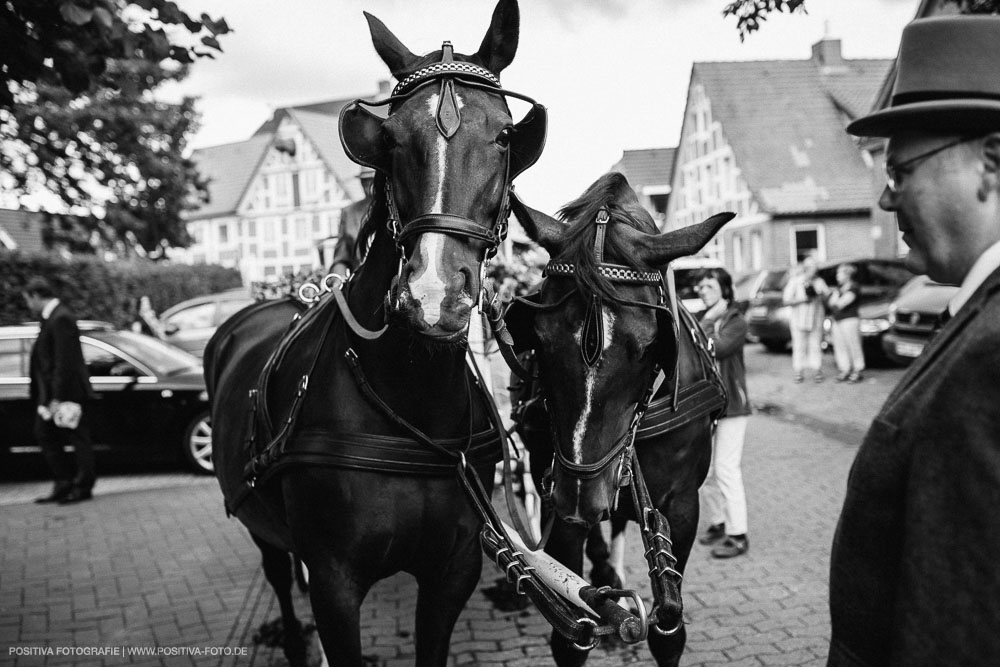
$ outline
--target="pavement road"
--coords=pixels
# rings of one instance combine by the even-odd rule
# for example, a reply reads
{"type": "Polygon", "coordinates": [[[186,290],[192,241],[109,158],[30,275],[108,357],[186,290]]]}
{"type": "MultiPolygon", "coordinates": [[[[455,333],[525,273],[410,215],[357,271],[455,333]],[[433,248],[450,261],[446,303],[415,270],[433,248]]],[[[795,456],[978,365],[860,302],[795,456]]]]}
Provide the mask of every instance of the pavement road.
{"type": "MultiPolygon", "coordinates": [[[[173,473],[101,478],[94,501],[66,507],[38,506],[29,501],[49,489],[46,481],[0,479],[0,665],[285,665],[281,650],[254,643],[257,626],[277,615],[274,597],[260,573],[258,553],[241,525],[225,517],[214,479],[173,473]],[[117,649],[159,655],[87,656],[82,653],[117,649]]],[[[863,431],[902,370],[872,370],[861,385],[792,384],[789,355],[768,355],[755,346],[747,346],[749,393],[759,408],[748,428],[744,465],[750,515],[750,553],[735,560],[717,561],[696,544],[686,572],[684,592],[689,640],[681,665],[823,665],[828,645],[827,577],[829,550],[849,468],[863,431]]],[[[533,608],[516,613],[496,611],[482,593],[475,594],[458,622],[451,647],[451,665],[552,666],[547,641],[549,626],[533,608]]],[[[378,583],[363,606],[363,641],[370,665],[412,665],[415,586],[409,577],[401,574],[378,583]]],[[[602,646],[592,652],[588,665],[652,664],[647,648],[640,646],[602,646]]],[[[626,578],[643,591],[644,571],[637,533],[631,529],[626,578]]],[[[488,587],[500,574],[493,564],[485,563],[480,587],[488,587]]],[[[310,618],[307,599],[300,596],[297,603],[303,617],[310,618]]]]}

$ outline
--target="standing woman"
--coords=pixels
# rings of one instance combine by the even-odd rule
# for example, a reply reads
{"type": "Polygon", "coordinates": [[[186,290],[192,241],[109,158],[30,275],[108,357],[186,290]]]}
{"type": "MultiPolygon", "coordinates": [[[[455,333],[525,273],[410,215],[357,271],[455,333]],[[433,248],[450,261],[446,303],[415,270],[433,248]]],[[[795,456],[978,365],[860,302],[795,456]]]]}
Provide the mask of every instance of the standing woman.
{"type": "Polygon", "coordinates": [[[833,318],[833,343],[836,363],[839,373],[836,379],[839,383],[845,381],[856,383],[861,381],[865,363],[859,324],[859,310],[860,288],[854,277],[858,268],[854,264],[841,264],[837,269],[838,286],[831,291],[828,302],[833,318]]]}
{"type": "Polygon", "coordinates": [[[723,269],[709,269],[704,272],[698,283],[697,289],[707,309],[701,317],[702,327],[713,342],[718,365],[728,396],[726,416],[719,420],[714,437],[712,460],[708,475],[701,489],[710,524],[706,532],[698,541],[704,545],[718,544],[711,551],[714,558],[730,558],[746,553],[749,546],[747,535],[748,517],[741,465],[747,419],[752,410],[747,396],[743,350],[748,325],[735,304],[731,276],[723,269]]]}
{"type": "Polygon", "coordinates": [[[805,370],[813,372],[815,382],[822,382],[824,378],[821,368],[822,360],[821,344],[823,332],[824,309],[823,300],[828,290],[825,281],[816,274],[816,260],[811,256],[807,256],[800,264],[793,268],[783,294],[783,303],[790,307],[789,323],[792,345],[794,379],[795,383],[802,383],[805,370]]]}

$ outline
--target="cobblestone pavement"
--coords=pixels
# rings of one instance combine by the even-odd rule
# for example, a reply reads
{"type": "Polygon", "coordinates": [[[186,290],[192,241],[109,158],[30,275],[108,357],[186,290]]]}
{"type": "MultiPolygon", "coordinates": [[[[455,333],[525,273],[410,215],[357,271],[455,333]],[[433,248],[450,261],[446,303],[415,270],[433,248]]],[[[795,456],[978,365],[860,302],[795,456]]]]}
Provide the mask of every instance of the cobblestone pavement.
{"type": "MultiPolygon", "coordinates": [[[[243,527],[225,517],[215,480],[180,474],[100,480],[94,501],[65,507],[32,505],[30,499],[47,491],[45,482],[0,482],[0,665],[284,665],[280,649],[255,646],[252,635],[261,623],[278,615],[274,598],[261,574],[258,554],[243,527]],[[14,655],[10,650],[149,647],[239,651],[244,655],[113,657],[14,655]]],[[[684,592],[689,640],[681,665],[820,665],[825,658],[828,638],[827,577],[829,547],[848,471],[862,430],[901,371],[873,371],[864,385],[791,385],[788,356],[765,355],[748,348],[751,396],[765,408],[750,420],[744,462],[749,507],[751,548],[747,557],[716,562],[697,544],[687,569],[684,592]]],[[[552,665],[547,644],[549,626],[534,609],[505,614],[492,608],[486,597],[477,591],[458,622],[452,644],[452,665],[552,665]]],[[[362,609],[364,650],[372,665],[412,665],[415,584],[401,574],[377,584],[362,609]]],[[[653,664],[645,646],[596,648],[587,665],[653,664]]],[[[638,535],[630,529],[628,581],[645,591],[638,535]]],[[[500,574],[490,562],[484,565],[481,587],[489,586],[500,574]]],[[[297,606],[308,619],[308,602],[301,596],[297,606]]]]}

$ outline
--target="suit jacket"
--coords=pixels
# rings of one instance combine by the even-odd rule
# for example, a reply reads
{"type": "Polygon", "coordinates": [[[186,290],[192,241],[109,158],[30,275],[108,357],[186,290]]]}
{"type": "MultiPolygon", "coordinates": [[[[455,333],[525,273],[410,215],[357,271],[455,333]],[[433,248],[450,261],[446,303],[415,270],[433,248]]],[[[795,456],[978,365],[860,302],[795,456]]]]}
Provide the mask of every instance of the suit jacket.
{"type": "Polygon", "coordinates": [[[850,472],[846,498],[834,540],[830,576],[832,634],[829,666],[1000,665],[1000,273],[998,269],[986,280],[908,370],[872,424],[850,472]]]}
{"type": "Polygon", "coordinates": [[[84,362],[77,324],[71,311],[61,302],[43,323],[32,350],[30,360],[30,395],[35,405],[47,405],[52,401],[70,401],[82,404],[91,394],[88,373],[84,362]]]}

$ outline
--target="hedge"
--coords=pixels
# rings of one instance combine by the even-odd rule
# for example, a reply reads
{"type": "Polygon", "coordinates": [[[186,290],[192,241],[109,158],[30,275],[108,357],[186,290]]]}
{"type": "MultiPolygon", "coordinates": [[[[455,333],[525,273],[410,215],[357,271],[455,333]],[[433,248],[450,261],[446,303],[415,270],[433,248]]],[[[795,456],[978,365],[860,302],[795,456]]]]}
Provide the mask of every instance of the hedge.
{"type": "Polygon", "coordinates": [[[144,260],[106,262],[93,257],[80,256],[68,258],[53,254],[4,253],[0,254],[0,326],[35,320],[23,300],[23,287],[32,277],[41,276],[49,280],[60,300],[68,304],[78,318],[107,321],[124,328],[135,320],[137,299],[144,295],[150,298],[153,307],[158,313],[185,299],[239,287],[243,284],[238,270],[213,265],[162,264],[144,260]]]}

